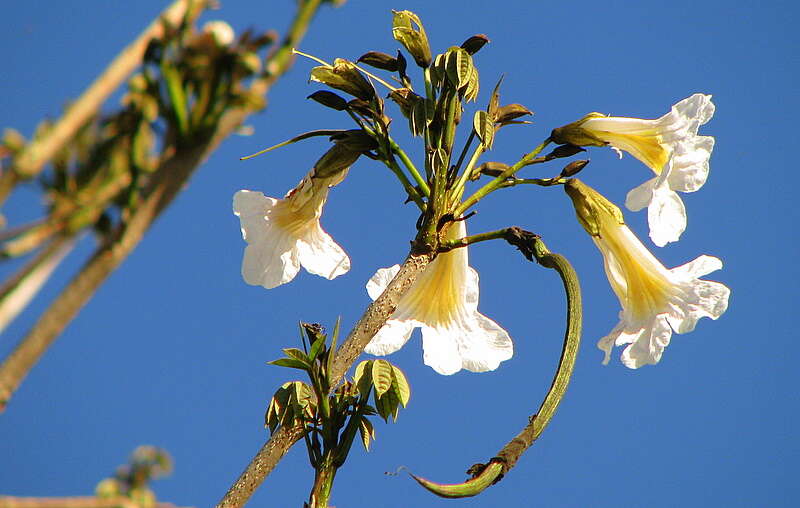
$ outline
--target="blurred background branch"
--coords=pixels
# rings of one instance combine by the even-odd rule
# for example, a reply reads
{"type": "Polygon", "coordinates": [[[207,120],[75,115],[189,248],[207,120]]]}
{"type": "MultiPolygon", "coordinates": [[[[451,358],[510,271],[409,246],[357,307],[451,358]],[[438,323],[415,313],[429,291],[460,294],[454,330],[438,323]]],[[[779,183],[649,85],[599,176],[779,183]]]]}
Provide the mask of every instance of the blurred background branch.
{"type": "Polygon", "coordinates": [[[299,43],[323,0],[301,1],[285,38],[264,58],[258,53],[278,40],[274,34],[246,31],[237,38],[225,22],[209,22],[200,30],[193,24],[207,2],[177,1],[131,45],[125,49],[79,100],[54,127],[43,123],[33,141],[27,143],[14,131],[7,130],[0,151],[6,171],[0,177],[0,200],[18,183],[38,174],[48,205],[47,215],[38,220],[6,231],[1,239],[0,256],[9,259],[36,252],[36,257],[10,278],[0,291],[0,318],[9,321],[26,305],[80,234],[91,230],[97,237],[99,246],[0,366],[0,411],[33,366],[112,272],[117,269],[142,239],[155,219],[167,208],[197,168],[229,136],[238,130],[247,116],[265,107],[265,94],[293,63],[291,49],[299,43]],[[135,67],[141,68],[129,81],[121,110],[107,116],[95,116],[98,106],[135,67]],[[53,171],[42,171],[49,160],[53,171]]]}

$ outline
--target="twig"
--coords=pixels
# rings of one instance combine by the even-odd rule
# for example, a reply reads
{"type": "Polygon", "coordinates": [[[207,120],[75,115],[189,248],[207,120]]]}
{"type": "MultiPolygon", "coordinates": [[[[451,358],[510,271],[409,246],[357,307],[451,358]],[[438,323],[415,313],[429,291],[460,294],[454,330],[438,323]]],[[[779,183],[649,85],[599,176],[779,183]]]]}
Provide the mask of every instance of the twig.
{"type": "MultiPolygon", "coordinates": [[[[101,498],[92,496],[70,497],[22,497],[0,496],[0,508],[139,508],[140,505],[129,498],[125,497],[101,498]]],[[[157,502],[153,508],[178,508],[175,504],[157,502]]]]}
{"type": "Polygon", "coordinates": [[[0,204],[4,201],[18,179],[29,179],[37,175],[48,161],[71,139],[77,130],[87,122],[103,103],[141,63],[146,50],[151,40],[161,38],[164,34],[164,21],[174,25],[179,23],[188,13],[198,15],[206,3],[190,0],[177,0],[169,7],[141,33],[139,37],[118,54],[105,70],[75,102],[71,104],[65,113],[44,136],[29,143],[15,160],[13,167],[0,177],[0,204]],[[192,6],[196,7],[196,11],[189,13],[192,6]]]}

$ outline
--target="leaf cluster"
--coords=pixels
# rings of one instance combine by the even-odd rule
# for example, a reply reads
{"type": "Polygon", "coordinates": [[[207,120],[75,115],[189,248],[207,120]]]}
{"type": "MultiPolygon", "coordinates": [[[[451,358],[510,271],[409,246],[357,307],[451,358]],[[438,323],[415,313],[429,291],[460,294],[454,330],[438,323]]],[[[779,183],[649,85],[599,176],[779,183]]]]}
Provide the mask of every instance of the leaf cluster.
{"type": "Polygon", "coordinates": [[[301,323],[301,339],[304,349],[284,348],[285,356],[268,363],[275,365],[305,371],[310,382],[291,381],[284,384],[276,392],[270,402],[265,417],[265,426],[273,433],[281,426],[302,428],[309,452],[310,461],[315,468],[321,464],[324,457],[333,457],[333,466],[338,467],[344,463],[357,431],[366,450],[376,435],[369,417],[377,414],[388,423],[390,416],[396,421],[401,406],[406,407],[410,398],[410,386],[402,371],[385,360],[372,360],[361,362],[356,368],[354,378],[343,382],[337,386],[332,386],[330,374],[339,332],[338,320],[329,346],[323,328],[315,324],[301,323]]]}

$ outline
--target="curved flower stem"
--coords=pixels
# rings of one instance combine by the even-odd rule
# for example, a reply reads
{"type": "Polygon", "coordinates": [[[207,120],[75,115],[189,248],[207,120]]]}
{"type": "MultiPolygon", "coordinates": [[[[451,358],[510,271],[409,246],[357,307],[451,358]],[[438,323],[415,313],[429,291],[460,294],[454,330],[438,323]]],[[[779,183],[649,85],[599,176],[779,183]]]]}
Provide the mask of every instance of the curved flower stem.
{"type": "Polygon", "coordinates": [[[153,21],[133,42],[120,52],[104,71],[76,101],[72,103],[55,125],[42,137],[28,144],[14,162],[13,169],[4,173],[0,179],[0,203],[2,203],[17,181],[33,178],[42,170],[44,166],[61,148],[97,111],[103,103],[140,64],[150,41],[162,37],[164,32],[164,21],[175,26],[188,14],[193,17],[199,15],[206,3],[189,0],[176,0],[153,21]]]}
{"type": "Polygon", "coordinates": [[[479,189],[468,198],[458,207],[453,211],[453,215],[457,217],[461,215],[467,210],[487,195],[501,187],[507,178],[512,176],[523,167],[531,163],[544,148],[551,143],[551,139],[547,138],[531,152],[527,154],[518,162],[491,181],[479,189]]]}
{"type": "Polygon", "coordinates": [[[428,490],[437,495],[450,498],[475,496],[500,479],[512,469],[520,457],[540,436],[552,418],[567,389],[574,367],[580,343],[582,320],[581,292],[577,274],[564,256],[550,252],[538,236],[516,228],[507,228],[503,237],[511,244],[517,246],[528,259],[535,258],[540,265],[556,270],[562,279],[567,298],[567,312],[564,342],[559,365],[550,388],[537,413],[529,418],[529,422],[520,433],[504,446],[486,465],[480,464],[473,466],[468,472],[476,470],[472,479],[462,484],[440,484],[412,475],[415,480],[428,490]]]}

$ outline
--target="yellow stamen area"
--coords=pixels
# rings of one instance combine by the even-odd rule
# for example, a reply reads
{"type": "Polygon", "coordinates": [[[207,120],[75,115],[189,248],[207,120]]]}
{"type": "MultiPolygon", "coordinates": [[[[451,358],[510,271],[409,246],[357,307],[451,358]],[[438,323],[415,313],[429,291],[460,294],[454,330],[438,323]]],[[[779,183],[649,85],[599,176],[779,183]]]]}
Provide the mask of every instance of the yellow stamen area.
{"type": "Polygon", "coordinates": [[[639,320],[663,311],[665,309],[672,284],[665,276],[647,265],[625,244],[630,241],[620,233],[624,227],[613,221],[612,217],[603,215],[600,241],[604,244],[617,260],[625,282],[625,287],[621,285],[610,276],[610,281],[613,289],[622,303],[624,308],[630,312],[635,319],[639,320]]]}
{"type": "Polygon", "coordinates": [[[652,133],[631,134],[627,134],[605,131],[590,131],[597,137],[607,142],[615,147],[628,152],[635,157],[643,162],[655,172],[656,176],[660,174],[662,169],[669,159],[670,153],[669,148],[662,143],[662,139],[654,129],[652,133]]]}
{"type": "Polygon", "coordinates": [[[278,201],[270,212],[270,219],[277,226],[293,234],[298,234],[311,226],[321,213],[321,208],[327,196],[327,182],[311,180],[304,180],[283,199],[278,201]]]}
{"type": "Polygon", "coordinates": [[[413,309],[412,316],[416,319],[430,326],[445,325],[451,322],[456,317],[458,309],[462,304],[462,294],[464,281],[459,276],[466,267],[460,267],[462,253],[457,251],[440,254],[418,279],[414,286],[402,299],[399,306],[408,309],[413,309]]]}

